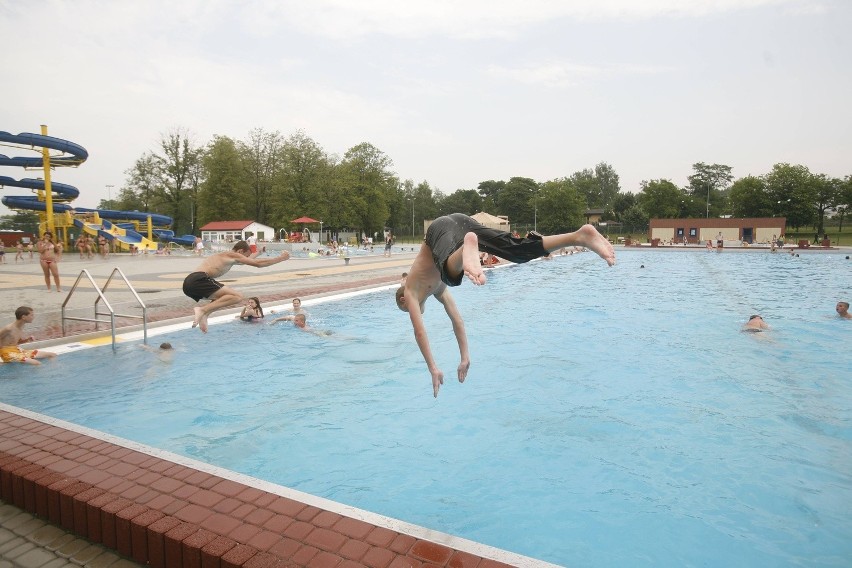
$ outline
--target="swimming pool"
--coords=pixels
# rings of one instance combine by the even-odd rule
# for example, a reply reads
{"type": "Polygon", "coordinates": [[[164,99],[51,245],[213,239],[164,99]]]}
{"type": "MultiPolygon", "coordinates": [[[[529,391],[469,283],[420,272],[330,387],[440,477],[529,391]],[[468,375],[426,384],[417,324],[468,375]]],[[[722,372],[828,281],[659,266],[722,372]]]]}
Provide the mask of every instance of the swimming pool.
{"type": "MultiPolygon", "coordinates": [[[[592,253],[494,271],[486,289],[463,285],[455,294],[467,321],[473,364],[465,385],[448,379],[436,401],[405,315],[394,308],[390,289],[353,298],[346,302],[308,305],[313,326],[335,331],[331,338],[318,338],[290,327],[234,322],[213,326],[206,337],[194,331],[157,336],[179,347],[171,363],[132,345],[72,353],[38,369],[3,365],[0,398],[6,402],[410,522],[564,565],[844,565],[852,553],[852,467],[848,344],[852,325],[833,316],[835,300],[849,297],[849,262],[837,255],[624,251],[610,270],[592,253]],[[751,313],[761,313],[774,329],[766,334],[740,334],[739,327],[751,313]],[[136,370],[127,377],[107,376],[105,367],[136,370]]],[[[457,348],[441,308],[432,302],[425,315],[436,357],[449,378],[457,363],[457,348]]]]}

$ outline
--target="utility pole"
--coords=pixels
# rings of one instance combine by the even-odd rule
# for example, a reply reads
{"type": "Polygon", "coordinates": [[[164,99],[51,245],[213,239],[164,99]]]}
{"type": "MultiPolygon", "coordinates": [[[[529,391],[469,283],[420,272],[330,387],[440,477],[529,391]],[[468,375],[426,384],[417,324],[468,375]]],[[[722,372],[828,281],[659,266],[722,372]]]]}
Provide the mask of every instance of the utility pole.
{"type": "Polygon", "coordinates": [[[114,186],[115,185],[107,184],[106,187],[108,191],[108,202],[110,202],[110,207],[112,207],[111,200],[112,202],[111,195],[111,190],[114,186]]]}

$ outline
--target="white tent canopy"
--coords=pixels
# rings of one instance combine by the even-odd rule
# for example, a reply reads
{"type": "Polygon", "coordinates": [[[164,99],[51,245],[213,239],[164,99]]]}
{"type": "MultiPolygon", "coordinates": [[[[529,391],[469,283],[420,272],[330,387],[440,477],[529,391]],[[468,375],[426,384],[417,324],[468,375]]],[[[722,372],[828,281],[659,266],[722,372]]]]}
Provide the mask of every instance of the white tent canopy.
{"type": "Polygon", "coordinates": [[[497,216],[484,212],[480,212],[470,216],[484,226],[490,228],[506,231],[510,231],[510,226],[507,216],[497,216]]]}

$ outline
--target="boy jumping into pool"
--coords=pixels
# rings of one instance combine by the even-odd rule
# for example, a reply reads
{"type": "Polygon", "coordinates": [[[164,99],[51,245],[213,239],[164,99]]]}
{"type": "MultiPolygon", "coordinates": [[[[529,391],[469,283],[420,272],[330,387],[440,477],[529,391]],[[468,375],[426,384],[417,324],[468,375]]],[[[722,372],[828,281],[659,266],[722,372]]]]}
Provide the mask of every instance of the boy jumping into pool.
{"type": "Polygon", "coordinates": [[[432,295],[442,304],[451,321],[462,358],[457,370],[459,383],[465,380],[470,364],[466,334],[463,320],[447,286],[459,286],[465,275],[475,285],[485,285],[486,278],[479,260],[479,252],[482,251],[516,263],[525,263],[564,247],[575,246],[586,247],[599,255],[611,266],[616,262],[613,246],[592,225],[585,225],[575,232],[549,236],[531,232],[525,238],[516,237],[507,232],[485,227],[469,216],[456,213],[436,219],[428,229],[423,244],[412,265],[405,284],[396,291],[396,301],[399,308],[409,314],[417,343],[432,377],[433,393],[436,398],[443,381],[443,373],[438,367],[432,355],[422,316],[426,299],[432,295]]]}
{"type": "Polygon", "coordinates": [[[183,285],[183,293],[197,302],[206,297],[212,301],[204,306],[195,306],[194,311],[195,318],[191,327],[199,327],[205,334],[208,328],[207,321],[210,313],[244,301],[244,297],[237,291],[214,280],[225,274],[236,264],[243,264],[260,268],[270,266],[289,259],[291,255],[286,251],[282,251],[279,256],[261,259],[252,258],[249,245],[244,241],[238,241],[233,247],[232,251],[218,253],[207,258],[199,265],[195,272],[189,274],[185,279],[183,285]]]}

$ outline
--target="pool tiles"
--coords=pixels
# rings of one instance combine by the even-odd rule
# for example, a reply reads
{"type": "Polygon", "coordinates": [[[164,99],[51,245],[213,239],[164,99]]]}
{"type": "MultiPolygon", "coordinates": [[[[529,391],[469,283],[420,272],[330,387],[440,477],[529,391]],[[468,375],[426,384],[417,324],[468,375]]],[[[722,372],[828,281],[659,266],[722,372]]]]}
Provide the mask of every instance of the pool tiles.
{"type": "MultiPolygon", "coordinates": [[[[390,519],[382,526],[353,516],[348,516],[281,493],[229,478],[242,476],[222,469],[218,475],[158,455],[98,437],[96,432],[82,433],[30,416],[35,414],[4,405],[0,412],[0,499],[137,561],[155,567],[267,568],[281,566],[403,568],[443,566],[458,568],[495,568],[511,566],[547,567],[553,565],[390,519]]],[[[308,495],[321,505],[324,500],[308,495]]]]}

